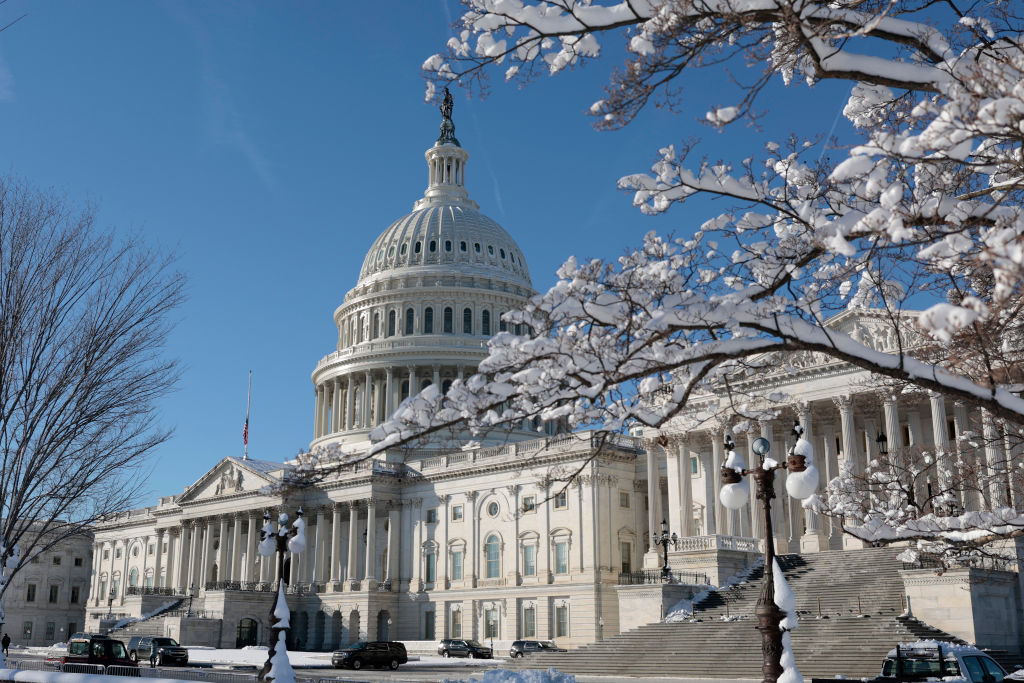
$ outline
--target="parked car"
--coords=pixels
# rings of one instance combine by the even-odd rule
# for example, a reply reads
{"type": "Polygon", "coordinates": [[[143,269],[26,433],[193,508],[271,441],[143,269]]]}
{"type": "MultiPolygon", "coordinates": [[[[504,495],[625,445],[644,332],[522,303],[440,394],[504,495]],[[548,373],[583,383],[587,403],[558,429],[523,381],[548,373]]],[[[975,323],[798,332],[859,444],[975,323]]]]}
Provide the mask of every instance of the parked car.
{"type": "Polygon", "coordinates": [[[394,670],[408,661],[407,651],[403,643],[391,641],[359,641],[348,647],[332,652],[332,665],[336,668],[351,668],[357,671],[367,666],[380,667],[386,666],[394,670]]]}
{"type": "Polygon", "coordinates": [[[188,651],[173,638],[165,637],[136,636],[130,639],[127,647],[130,658],[134,661],[148,661],[159,666],[170,666],[177,665],[184,666],[188,664],[188,651]]]}
{"type": "Polygon", "coordinates": [[[67,654],[60,658],[60,664],[99,664],[105,666],[114,666],[137,667],[137,663],[129,657],[127,649],[122,641],[104,636],[89,636],[72,638],[68,643],[67,654]]]}
{"type": "Polygon", "coordinates": [[[560,648],[552,641],[524,640],[517,640],[512,643],[509,654],[513,658],[520,658],[527,654],[531,654],[537,652],[567,652],[566,648],[560,648]]]}
{"type": "Polygon", "coordinates": [[[881,675],[875,680],[879,683],[911,682],[949,678],[964,678],[970,683],[1001,683],[1007,675],[1002,667],[984,652],[974,647],[934,641],[921,641],[899,646],[888,653],[883,663],[881,675]]]}
{"type": "Polygon", "coordinates": [[[491,648],[483,645],[475,640],[449,639],[444,639],[440,641],[437,650],[438,654],[444,657],[463,657],[489,659],[493,658],[493,653],[491,648]]]}

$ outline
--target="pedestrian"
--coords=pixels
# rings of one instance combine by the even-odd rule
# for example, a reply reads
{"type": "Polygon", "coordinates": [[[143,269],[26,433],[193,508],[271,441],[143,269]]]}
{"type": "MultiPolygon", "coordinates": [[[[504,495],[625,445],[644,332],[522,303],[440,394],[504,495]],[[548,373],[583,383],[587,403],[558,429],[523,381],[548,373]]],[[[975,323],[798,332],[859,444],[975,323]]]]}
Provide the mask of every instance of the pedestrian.
{"type": "Polygon", "coordinates": [[[157,660],[158,654],[158,647],[155,643],[151,643],[151,649],[149,658],[150,668],[155,668],[157,660]]]}
{"type": "Polygon", "coordinates": [[[4,633],[0,642],[0,646],[2,646],[2,652],[4,656],[9,656],[9,648],[11,640],[10,636],[6,633],[4,633]]]}

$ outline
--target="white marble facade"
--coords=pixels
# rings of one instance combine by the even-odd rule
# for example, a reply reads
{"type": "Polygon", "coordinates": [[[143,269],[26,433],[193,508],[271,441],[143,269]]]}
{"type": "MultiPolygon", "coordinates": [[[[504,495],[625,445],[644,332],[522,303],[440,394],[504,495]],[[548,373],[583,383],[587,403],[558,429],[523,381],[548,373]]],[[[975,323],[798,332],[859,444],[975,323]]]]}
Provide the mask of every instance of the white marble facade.
{"type": "MultiPolygon", "coordinates": [[[[265,642],[274,566],[254,554],[264,511],[304,509],[309,542],[306,553],[291,559],[292,646],[326,650],[362,637],[428,641],[448,637],[506,640],[524,637],[552,638],[573,647],[619,631],[621,621],[616,589],[620,573],[660,565],[649,536],[663,518],[682,540],[680,553],[701,556],[714,580],[725,578],[706,562],[731,551],[741,564],[756,551],[757,522],[749,512],[729,513],[716,504],[724,424],[701,430],[666,429],[667,446],[644,449],[650,440],[623,436],[596,452],[591,433],[560,435],[554,425],[524,424],[520,432],[468,448],[419,449],[368,461],[286,501],[260,493],[291,465],[227,456],[181,494],[161,498],[155,506],[127,512],[96,527],[86,628],[97,628],[105,616],[140,616],[173,601],[200,618],[204,629],[168,633],[223,646],[265,642]]],[[[429,186],[412,211],[385,230],[369,250],[357,282],[333,315],[339,332],[336,349],[315,365],[312,448],[336,444],[358,450],[370,431],[410,392],[470,374],[484,355],[485,340],[505,326],[500,316],[534,293],[526,263],[517,243],[470,199],[464,185],[467,156],[450,130],[426,152],[429,186]]],[[[861,467],[872,455],[877,433],[887,431],[890,445],[921,444],[956,452],[958,434],[992,426],[964,406],[922,393],[893,398],[868,387],[864,372],[827,359],[795,356],[776,372],[750,380],[750,391],[783,391],[796,401],[753,431],[772,440],[774,453],[783,453],[794,417],[807,427],[826,481],[845,457],[861,467]]],[[[781,553],[843,547],[838,528],[780,495],[775,528],[781,553]]],[[[830,323],[859,335],[873,335],[870,312],[842,315],[830,323]]],[[[739,449],[746,453],[747,435],[738,436],[739,449]]]]}

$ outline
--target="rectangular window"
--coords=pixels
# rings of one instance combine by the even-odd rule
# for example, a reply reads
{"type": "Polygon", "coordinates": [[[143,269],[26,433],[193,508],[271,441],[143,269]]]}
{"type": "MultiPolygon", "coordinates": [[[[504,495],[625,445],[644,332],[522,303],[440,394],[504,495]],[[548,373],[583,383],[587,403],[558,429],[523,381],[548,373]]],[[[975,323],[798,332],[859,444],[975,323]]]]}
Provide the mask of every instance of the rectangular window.
{"type": "Polygon", "coordinates": [[[485,638],[498,638],[498,610],[494,608],[485,610],[485,638]]]}
{"type": "Polygon", "coordinates": [[[436,554],[431,553],[425,556],[425,581],[428,583],[433,583],[436,579],[436,554]]]}
{"type": "Polygon", "coordinates": [[[60,566],[61,564],[61,557],[56,555],[52,557],[52,564],[55,566],[60,566]]]}
{"type": "Polygon", "coordinates": [[[26,599],[27,602],[34,602],[36,597],[36,584],[27,584],[27,588],[26,599]]]}
{"type": "Polygon", "coordinates": [[[59,586],[55,585],[51,585],[49,588],[48,602],[52,604],[57,603],[59,595],[59,586]]]}
{"type": "Polygon", "coordinates": [[[451,578],[454,580],[463,580],[463,551],[453,551],[451,554],[451,578]]]}
{"type": "Polygon", "coordinates": [[[45,641],[48,643],[54,643],[56,633],[55,622],[46,622],[45,633],[45,641]]]}
{"type": "Polygon", "coordinates": [[[438,518],[437,512],[437,508],[431,508],[426,510],[426,523],[431,524],[436,523],[438,518]]]}
{"type": "Polygon", "coordinates": [[[554,501],[554,505],[555,509],[564,509],[568,507],[568,499],[567,492],[563,490],[555,494],[554,501]]]}
{"type": "Polygon", "coordinates": [[[566,605],[560,605],[555,607],[555,637],[569,637],[568,605],[566,605]]]}
{"type": "Polygon", "coordinates": [[[75,567],[79,567],[83,566],[83,558],[79,557],[75,557],[74,560],[74,565],[75,567]]]}
{"type": "Polygon", "coordinates": [[[523,610],[523,638],[532,638],[536,637],[536,608],[532,606],[526,606],[523,610]]]}
{"type": "Polygon", "coordinates": [[[462,638],[462,615],[461,610],[455,610],[451,612],[451,622],[450,637],[456,639],[462,638]]]}
{"type": "Polygon", "coordinates": [[[556,567],[556,574],[568,574],[569,570],[568,542],[564,541],[559,541],[555,543],[556,567]]]}
{"type": "Polygon", "coordinates": [[[536,501],[535,496],[524,496],[522,504],[522,513],[530,513],[536,511],[536,501]]]}
{"type": "Polygon", "coordinates": [[[631,543],[623,541],[620,544],[621,570],[624,573],[631,572],[631,560],[632,556],[631,547],[631,543]]]}
{"type": "Polygon", "coordinates": [[[628,492],[624,492],[620,491],[619,494],[620,508],[630,508],[630,495],[628,492]]]}
{"type": "Polygon", "coordinates": [[[30,621],[24,621],[23,626],[22,641],[31,641],[33,632],[33,623],[30,621]]]}
{"type": "Polygon", "coordinates": [[[532,545],[525,545],[523,548],[523,572],[524,576],[536,576],[536,546],[532,545]]]}
{"type": "Polygon", "coordinates": [[[76,586],[72,586],[71,589],[70,602],[73,604],[78,604],[80,597],[80,587],[76,586]]]}
{"type": "Polygon", "coordinates": [[[431,641],[435,639],[435,611],[431,610],[424,613],[424,639],[431,641]]]}
{"type": "Polygon", "coordinates": [[[104,549],[103,552],[103,558],[104,560],[108,560],[110,555],[109,549],[104,549]]]}
{"type": "Polygon", "coordinates": [[[452,508],[451,517],[452,521],[461,521],[463,518],[463,505],[454,505],[452,508]]]}
{"type": "Polygon", "coordinates": [[[120,559],[122,556],[122,549],[120,548],[116,548],[115,551],[115,559],[120,559]]]}
{"type": "Polygon", "coordinates": [[[698,458],[694,457],[690,457],[690,461],[691,475],[699,475],[699,463],[698,458]]]}
{"type": "Polygon", "coordinates": [[[154,555],[155,553],[156,545],[154,544],[149,544],[147,550],[147,554],[150,555],[154,555]]]}
{"type": "Polygon", "coordinates": [[[956,441],[957,436],[956,433],[955,420],[952,418],[948,418],[946,423],[947,431],[947,439],[950,441],[956,441]]]}

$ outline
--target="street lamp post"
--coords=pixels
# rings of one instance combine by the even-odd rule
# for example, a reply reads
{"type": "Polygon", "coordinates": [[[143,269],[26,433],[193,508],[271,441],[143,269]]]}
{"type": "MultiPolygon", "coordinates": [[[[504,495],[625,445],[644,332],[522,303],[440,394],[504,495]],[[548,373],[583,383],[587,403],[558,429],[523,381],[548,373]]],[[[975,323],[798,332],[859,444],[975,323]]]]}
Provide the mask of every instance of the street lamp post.
{"type": "Polygon", "coordinates": [[[277,556],[277,594],[270,612],[272,635],[268,657],[259,673],[258,679],[262,681],[271,681],[282,678],[294,681],[294,676],[286,651],[287,634],[290,626],[290,615],[285,596],[285,553],[299,554],[305,549],[305,538],[303,514],[300,506],[296,513],[296,521],[289,526],[287,514],[282,512],[278,518],[278,526],[276,530],[271,522],[270,511],[264,513],[264,524],[257,550],[263,557],[277,556]]]}
{"type": "Polygon", "coordinates": [[[662,546],[663,554],[662,581],[671,582],[671,569],[668,558],[668,546],[671,544],[674,550],[678,550],[679,544],[679,539],[675,531],[669,536],[667,520],[661,521],[661,534],[655,532],[652,537],[654,544],[662,546]]]}
{"type": "Polygon", "coordinates": [[[722,504],[731,509],[739,509],[747,502],[750,484],[742,477],[752,477],[756,486],[756,498],[760,501],[763,518],[765,553],[761,590],[755,609],[762,640],[763,663],[762,667],[763,683],[775,683],[784,670],[781,664],[784,629],[779,627],[786,615],[776,603],[774,574],[775,558],[771,512],[771,500],[775,497],[774,482],[776,470],[787,470],[794,474],[807,473],[798,477],[791,476],[786,489],[795,498],[805,498],[813,494],[818,482],[817,471],[808,459],[813,452],[808,442],[800,438],[804,431],[798,422],[792,430],[798,441],[789,451],[786,462],[778,463],[766,457],[770,451],[770,442],[762,437],[753,441],[750,448],[758,457],[758,466],[752,469],[744,469],[742,460],[735,454],[735,442],[727,435],[725,443],[728,457],[721,470],[722,487],[720,497],[722,504]]]}
{"type": "Polygon", "coordinates": [[[116,589],[112,587],[109,592],[108,597],[108,610],[107,619],[109,620],[113,618],[112,611],[112,603],[116,596],[116,589]]]}

